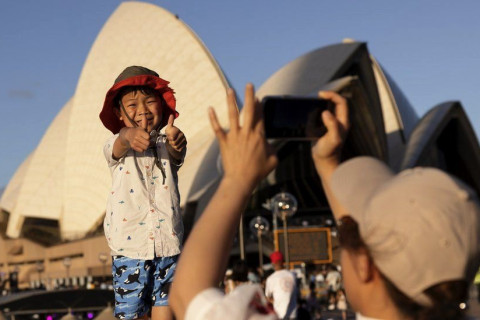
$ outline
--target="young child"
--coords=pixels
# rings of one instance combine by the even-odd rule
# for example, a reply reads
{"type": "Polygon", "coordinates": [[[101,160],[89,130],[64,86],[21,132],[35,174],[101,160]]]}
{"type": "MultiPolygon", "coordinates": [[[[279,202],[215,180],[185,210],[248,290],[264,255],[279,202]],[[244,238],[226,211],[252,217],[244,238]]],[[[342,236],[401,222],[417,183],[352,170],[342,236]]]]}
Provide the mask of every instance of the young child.
{"type": "Polygon", "coordinates": [[[107,93],[100,118],[103,123],[114,135],[105,142],[104,151],[112,176],[112,189],[108,196],[104,226],[105,233],[113,258],[112,269],[115,297],[115,317],[122,319],[133,319],[147,317],[151,307],[152,319],[171,319],[172,315],[168,303],[168,295],[181,245],[183,233],[183,224],[179,208],[180,199],[177,184],[177,172],[183,162],[187,142],[183,132],[173,125],[174,120],[179,114],[175,111],[176,103],[173,90],[168,87],[169,82],[161,79],[157,73],[144,67],[132,66],[125,69],[118,77],[107,93]],[[159,132],[164,127],[164,133],[159,132]]]}

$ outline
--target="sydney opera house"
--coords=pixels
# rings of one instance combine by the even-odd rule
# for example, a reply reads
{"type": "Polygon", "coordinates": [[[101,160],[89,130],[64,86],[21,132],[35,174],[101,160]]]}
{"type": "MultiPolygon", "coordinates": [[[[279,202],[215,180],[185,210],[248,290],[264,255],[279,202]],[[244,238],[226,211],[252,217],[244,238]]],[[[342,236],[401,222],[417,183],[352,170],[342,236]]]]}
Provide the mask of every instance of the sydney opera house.
{"type": "MultiPolygon", "coordinates": [[[[101,149],[110,134],[102,125],[98,117],[106,92],[119,72],[129,65],[142,65],[154,70],[170,81],[176,93],[179,116],[176,122],[188,138],[188,154],[179,175],[181,202],[187,234],[212,195],[222,174],[218,149],[206,115],[208,106],[214,106],[221,123],[227,124],[225,91],[229,86],[227,78],[207,48],[191,29],[175,15],[155,5],[135,1],[122,3],[105,24],[94,43],[85,62],[74,95],[65,104],[51,124],[38,145],[19,167],[1,198],[0,270],[6,274],[17,271],[21,287],[44,285],[52,286],[64,283],[83,285],[93,277],[105,277],[110,271],[109,250],[103,235],[103,221],[107,196],[112,181],[101,149]]],[[[346,141],[344,159],[359,155],[371,155],[382,160],[395,170],[418,166],[432,166],[441,168],[459,177],[480,193],[480,148],[474,132],[460,102],[456,101],[441,102],[420,118],[391,77],[369,52],[366,43],[346,41],[306,53],[279,69],[256,91],[259,98],[269,95],[313,96],[321,89],[335,90],[349,99],[352,129],[346,141]]],[[[288,222],[291,231],[326,230],[325,248],[307,254],[303,260],[293,259],[297,262],[335,262],[335,227],[331,219],[330,211],[310,158],[310,143],[294,141],[273,141],[280,160],[279,166],[256,188],[243,218],[245,227],[253,217],[260,216],[275,224],[268,206],[269,200],[279,192],[289,192],[298,200],[298,211],[288,222]],[[330,251],[322,255],[321,250],[330,251]]],[[[257,241],[246,226],[232,251],[233,256],[244,255],[251,260],[259,259],[257,241]]],[[[275,231],[265,234],[262,250],[266,257],[275,246],[280,246],[275,231]]]]}

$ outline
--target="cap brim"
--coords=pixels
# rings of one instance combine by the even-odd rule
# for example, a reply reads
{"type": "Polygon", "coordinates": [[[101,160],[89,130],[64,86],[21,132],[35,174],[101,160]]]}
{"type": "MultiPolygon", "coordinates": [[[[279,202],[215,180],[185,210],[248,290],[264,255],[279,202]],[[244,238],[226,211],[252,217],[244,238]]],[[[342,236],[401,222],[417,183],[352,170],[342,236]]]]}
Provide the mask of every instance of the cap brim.
{"type": "Polygon", "coordinates": [[[332,177],[331,184],[332,191],[334,195],[343,207],[347,209],[350,216],[355,219],[359,223],[363,221],[363,215],[370,199],[377,189],[393,178],[395,174],[391,170],[385,163],[375,158],[363,156],[351,159],[342,164],[337,168],[332,177]]]}

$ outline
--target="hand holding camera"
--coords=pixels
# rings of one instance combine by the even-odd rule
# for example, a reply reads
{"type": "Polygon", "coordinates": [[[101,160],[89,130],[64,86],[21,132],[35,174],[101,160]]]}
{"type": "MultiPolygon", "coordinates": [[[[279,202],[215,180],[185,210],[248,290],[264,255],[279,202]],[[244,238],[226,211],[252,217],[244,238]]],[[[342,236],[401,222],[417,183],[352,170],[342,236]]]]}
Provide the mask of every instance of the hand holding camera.
{"type": "Polygon", "coordinates": [[[346,136],[350,126],[348,111],[347,100],[340,95],[331,91],[326,92],[319,92],[319,97],[330,100],[334,103],[334,112],[327,110],[321,114],[322,121],[326,127],[327,133],[321,138],[312,143],[312,156],[314,161],[333,160],[338,161],[339,159],[341,149],[345,141],[346,136]]]}
{"type": "Polygon", "coordinates": [[[350,124],[349,125],[347,102],[342,96],[332,91],[319,92],[319,97],[267,96],[262,100],[264,118],[266,139],[296,140],[303,141],[308,140],[312,142],[312,156],[318,170],[320,166],[325,166],[329,162],[338,163],[341,149],[345,140],[350,124]]]}
{"type": "Polygon", "coordinates": [[[329,100],[312,97],[274,96],[266,96],[262,102],[265,119],[265,125],[266,137],[270,139],[295,140],[315,140],[322,136],[326,133],[326,128],[322,120],[321,113],[327,110],[334,111],[334,104],[329,100]]]}

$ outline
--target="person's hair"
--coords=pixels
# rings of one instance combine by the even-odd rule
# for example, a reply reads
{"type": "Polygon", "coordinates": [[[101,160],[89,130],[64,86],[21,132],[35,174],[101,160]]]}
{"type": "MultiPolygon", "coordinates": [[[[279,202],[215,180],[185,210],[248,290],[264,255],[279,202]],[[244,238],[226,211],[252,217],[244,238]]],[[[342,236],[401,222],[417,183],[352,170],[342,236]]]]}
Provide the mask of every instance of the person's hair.
{"type": "Polygon", "coordinates": [[[266,269],[261,277],[261,283],[264,283],[269,276],[274,273],[274,270],[270,269],[267,270],[266,269]]]}
{"type": "MultiPolygon", "coordinates": [[[[431,301],[432,305],[428,307],[420,305],[400,291],[391,281],[380,272],[380,274],[385,284],[387,292],[398,310],[408,317],[417,320],[457,320],[465,318],[465,309],[459,306],[466,301],[468,296],[468,284],[464,281],[448,281],[442,282],[429,288],[424,291],[431,301]]],[[[355,252],[364,251],[370,256],[368,248],[362,239],[359,232],[359,227],[356,221],[349,216],[341,217],[338,225],[338,229],[340,246],[344,249],[355,252]]]]}
{"type": "Polygon", "coordinates": [[[334,264],[329,264],[328,266],[328,270],[333,271],[338,271],[337,265],[336,267],[334,264]]]}
{"type": "Polygon", "coordinates": [[[232,274],[231,279],[234,281],[243,282],[247,282],[248,280],[248,266],[244,260],[239,260],[237,261],[236,261],[232,269],[232,274]]]}
{"type": "Polygon", "coordinates": [[[163,98],[159,95],[157,91],[156,92],[153,88],[146,86],[126,86],[121,89],[118,93],[115,98],[114,106],[119,109],[120,108],[120,104],[122,97],[129,93],[134,92],[136,93],[138,91],[145,95],[154,95],[159,97],[162,102],[162,107],[163,105],[163,98]]]}

